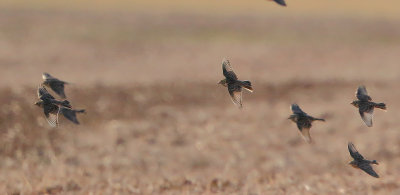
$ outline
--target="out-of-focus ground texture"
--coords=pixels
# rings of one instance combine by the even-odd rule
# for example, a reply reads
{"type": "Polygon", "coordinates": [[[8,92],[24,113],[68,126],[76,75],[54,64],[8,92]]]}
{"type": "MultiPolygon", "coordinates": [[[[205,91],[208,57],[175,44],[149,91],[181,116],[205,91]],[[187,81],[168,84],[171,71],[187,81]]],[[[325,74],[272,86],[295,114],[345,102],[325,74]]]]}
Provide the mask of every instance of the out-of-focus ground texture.
{"type": "Polygon", "coordinates": [[[347,0],[287,0],[288,8],[281,7],[272,2],[261,0],[207,0],[99,1],[8,0],[0,2],[0,194],[264,194],[400,194],[400,111],[400,24],[399,1],[347,0]],[[74,107],[87,109],[87,114],[79,115],[81,125],[77,126],[65,120],[61,120],[59,129],[51,129],[45,120],[41,110],[33,105],[42,72],[48,72],[59,78],[71,82],[66,87],[66,94],[74,107]],[[251,80],[255,90],[252,94],[244,93],[244,107],[241,111],[233,105],[226,89],[216,84],[222,77],[221,62],[223,57],[228,57],[239,78],[251,80]],[[355,88],[364,83],[375,101],[388,103],[388,111],[375,110],[374,127],[368,128],[364,125],[356,109],[349,104],[354,98],[355,88]],[[327,118],[326,123],[316,122],[311,131],[314,143],[309,145],[303,141],[295,125],[286,119],[290,115],[289,104],[297,102],[310,115],[327,118]],[[347,141],[352,141],[365,158],[377,160],[380,164],[374,168],[382,178],[377,179],[349,166],[350,157],[347,148],[347,141]]]}

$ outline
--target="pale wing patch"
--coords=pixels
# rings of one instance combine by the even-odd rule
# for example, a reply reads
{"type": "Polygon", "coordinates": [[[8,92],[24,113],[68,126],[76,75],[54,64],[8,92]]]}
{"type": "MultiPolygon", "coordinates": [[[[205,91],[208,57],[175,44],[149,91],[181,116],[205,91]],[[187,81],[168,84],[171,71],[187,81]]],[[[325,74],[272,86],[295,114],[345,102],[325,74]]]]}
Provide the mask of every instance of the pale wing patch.
{"type": "Polygon", "coordinates": [[[243,88],[252,93],[253,91],[254,90],[244,87],[243,88]]]}
{"type": "Polygon", "coordinates": [[[232,91],[234,92],[230,92],[231,100],[232,98],[233,103],[239,107],[240,108],[242,108],[242,91],[232,91]]]}
{"type": "Polygon", "coordinates": [[[37,92],[38,97],[39,99],[42,95],[49,94],[47,90],[41,85],[39,85],[37,92]]]}
{"type": "Polygon", "coordinates": [[[312,141],[310,134],[310,128],[302,128],[300,131],[303,138],[307,143],[311,143],[312,141]]]}
{"type": "Polygon", "coordinates": [[[360,112],[360,115],[362,119],[368,127],[372,127],[373,125],[373,113],[374,109],[369,110],[371,111],[365,112],[360,112]]]}
{"type": "Polygon", "coordinates": [[[57,114],[49,113],[46,117],[46,119],[51,127],[57,127],[59,123],[58,122],[58,111],[57,114]]]}
{"type": "Polygon", "coordinates": [[[224,58],[222,62],[223,68],[227,71],[232,71],[233,73],[233,69],[231,65],[230,66],[230,61],[228,59],[224,58]]]}
{"type": "Polygon", "coordinates": [[[228,60],[224,58],[222,64],[223,71],[223,75],[229,80],[237,80],[237,76],[234,72],[232,66],[230,64],[229,60],[228,60]]]}

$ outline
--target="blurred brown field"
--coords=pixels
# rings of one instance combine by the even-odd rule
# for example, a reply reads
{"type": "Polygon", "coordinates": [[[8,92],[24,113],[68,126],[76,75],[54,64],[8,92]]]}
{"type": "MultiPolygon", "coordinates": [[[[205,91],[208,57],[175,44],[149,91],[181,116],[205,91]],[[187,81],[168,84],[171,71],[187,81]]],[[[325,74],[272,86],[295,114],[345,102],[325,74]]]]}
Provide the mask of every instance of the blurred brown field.
{"type": "Polygon", "coordinates": [[[0,194],[400,194],[400,135],[397,109],[400,105],[400,68],[398,61],[400,50],[400,23],[397,9],[398,1],[357,1],[287,0],[288,8],[282,8],[272,2],[258,0],[252,1],[160,1],[34,1],[21,0],[0,2],[0,103],[0,194]],[[33,105],[42,72],[48,72],[60,79],[71,82],[66,88],[66,94],[74,107],[87,109],[87,114],[77,116],[82,124],[77,126],[63,119],[58,129],[50,129],[41,111],[33,105]],[[255,90],[252,94],[244,93],[244,107],[241,111],[233,105],[226,89],[216,84],[222,77],[221,62],[224,57],[229,58],[239,78],[251,80],[255,90]],[[375,111],[374,127],[368,128],[364,125],[356,109],[350,105],[356,88],[364,83],[373,99],[388,104],[388,112],[375,111]],[[286,119],[290,114],[289,105],[296,102],[310,115],[327,118],[327,122],[314,124],[311,133],[315,143],[308,145],[302,139],[295,125],[286,119]],[[382,178],[376,179],[346,164],[351,160],[347,150],[347,141],[352,141],[366,158],[377,160],[380,164],[374,168],[382,178]]]}

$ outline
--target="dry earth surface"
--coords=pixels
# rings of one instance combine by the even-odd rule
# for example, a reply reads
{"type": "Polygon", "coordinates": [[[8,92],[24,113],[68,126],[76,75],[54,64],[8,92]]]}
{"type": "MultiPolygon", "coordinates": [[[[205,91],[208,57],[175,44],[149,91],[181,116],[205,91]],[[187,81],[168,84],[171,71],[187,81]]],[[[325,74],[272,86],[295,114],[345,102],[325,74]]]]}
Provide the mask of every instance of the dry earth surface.
{"type": "Polygon", "coordinates": [[[398,62],[400,50],[400,22],[394,19],[328,16],[319,17],[247,14],[233,15],[210,15],[197,13],[93,12],[86,11],[15,8],[3,8],[0,12],[0,103],[0,194],[7,194],[273,194],[400,194],[400,133],[399,129],[400,69],[398,62]],[[82,125],[76,126],[63,119],[59,128],[51,129],[46,122],[41,111],[32,104],[36,99],[36,87],[41,81],[41,73],[45,71],[71,83],[65,90],[74,107],[87,109],[87,114],[78,116],[82,125]],[[244,108],[240,111],[231,102],[226,89],[216,84],[222,76],[220,63],[223,57],[228,57],[240,78],[252,80],[255,90],[253,94],[244,93],[244,108]],[[372,128],[367,128],[360,118],[356,109],[349,104],[354,98],[354,92],[359,84],[365,84],[373,100],[387,102],[388,112],[377,110],[372,128]],[[296,102],[309,114],[327,118],[325,123],[316,122],[311,131],[315,143],[307,145],[301,138],[295,125],[286,119],[290,114],[289,105],[296,102]],[[374,168],[382,178],[376,179],[346,164],[351,160],[347,150],[347,141],[352,141],[366,158],[377,160],[380,164],[374,168]]]}

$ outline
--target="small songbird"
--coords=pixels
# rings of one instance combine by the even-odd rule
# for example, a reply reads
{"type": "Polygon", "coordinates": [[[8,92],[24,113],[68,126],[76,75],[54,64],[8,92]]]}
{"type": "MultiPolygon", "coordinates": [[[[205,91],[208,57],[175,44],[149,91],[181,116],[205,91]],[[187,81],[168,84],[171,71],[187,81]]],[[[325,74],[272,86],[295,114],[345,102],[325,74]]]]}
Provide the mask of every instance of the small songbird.
{"type": "Polygon", "coordinates": [[[312,141],[310,134],[310,129],[312,126],[312,122],[316,120],[323,121],[325,121],[325,119],[319,118],[315,118],[309,115],[300,109],[300,107],[296,104],[292,104],[291,107],[291,109],[293,113],[288,119],[289,119],[296,123],[298,128],[300,131],[302,136],[307,143],[311,143],[312,141]]]}
{"type": "Polygon", "coordinates": [[[83,113],[86,111],[84,110],[73,110],[68,100],[65,100],[61,101],[57,100],[49,93],[48,92],[45,87],[41,86],[39,86],[38,91],[38,96],[39,100],[34,104],[42,108],[43,108],[45,116],[50,126],[54,127],[58,126],[58,117],[60,113],[66,118],[76,124],[79,124],[79,121],[77,120],[76,113],[83,113]]]}
{"type": "Polygon", "coordinates": [[[350,153],[351,156],[354,160],[348,163],[352,166],[352,167],[357,168],[362,170],[368,174],[374,177],[379,178],[379,176],[373,169],[371,165],[371,164],[375,164],[378,165],[378,163],[376,160],[372,160],[372,161],[364,159],[364,158],[356,149],[352,142],[349,142],[348,145],[348,149],[350,153]]]}
{"type": "Polygon", "coordinates": [[[43,73],[42,76],[43,80],[43,85],[44,85],[50,88],[58,95],[62,98],[66,98],[66,96],[64,90],[64,85],[69,83],[62,81],[54,77],[47,73],[43,73]]]}
{"type": "Polygon", "coordinates": [[[379,108],[385,110],[386,110],[386,104],[384,103],[378,103],[372,102],[372,98],[369,96],[365,87],[366,86],[359,86],[356,92],[356,96],[358,100],[354,100],[351,104],[356,107],[359,108],[359,112],[362,119],[368,127],[372,127],[373,125],[373,116],[374,108],[379,108]]]}
{"type": "Polygon", "coordinates": [[[218,84],[220,84],[228,88],[228,91],[234,104],[238,106],[240,108],[242,108],[242,88],[243,88],[251,92],[253,92],[253,90],[251,82],[246,80],[244,81],[238,80],[238,79],[231,66],[229,60],[228,60],[224,58],[222,62],[223,75],[225,76],[225,79],[221,80],[218,84]]]}
{"type": "Polygon", "coordinates": [[[282,6],[286,6],[286,4],[284,0],[271,0],[269,1],[273,1],[282,6]]]}
{"type": "Polygon", "coordinates": [[[34,104],[42,108],[43,108],[44,113],[47,120],[50,125],[50,126],[54,127],[58,125],[58,117],[59,107],[61,106],[69,108],[71,108],[71,106],[68,100],[64,100],[62,101],[56,100],[41,84],[38,88],[37,93],[39,99],[40,100],[34,104]]]}

